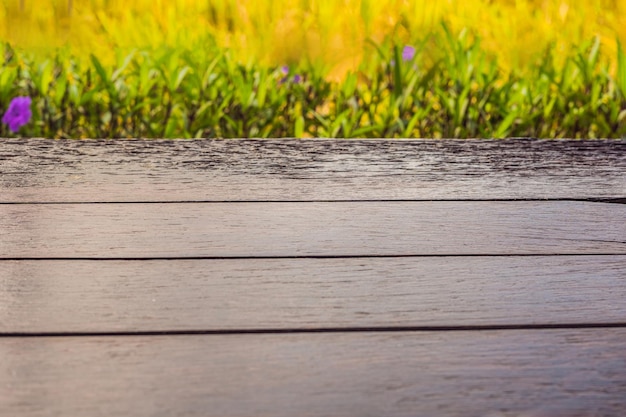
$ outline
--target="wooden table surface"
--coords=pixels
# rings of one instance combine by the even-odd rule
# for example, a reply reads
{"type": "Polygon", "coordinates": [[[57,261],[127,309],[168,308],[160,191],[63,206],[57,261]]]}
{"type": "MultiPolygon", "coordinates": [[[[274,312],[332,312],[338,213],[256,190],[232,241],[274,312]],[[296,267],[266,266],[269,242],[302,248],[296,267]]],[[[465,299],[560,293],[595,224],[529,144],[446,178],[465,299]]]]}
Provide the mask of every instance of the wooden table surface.
{"type": "Polygon", "coordinates": [[[515,139],[496,141],[455,140],[202,140],[186,141],[1,139],[0,144],[0,416],[445,416],[525,417],[626,416],[626,140],[579,141],[515,139]]]}

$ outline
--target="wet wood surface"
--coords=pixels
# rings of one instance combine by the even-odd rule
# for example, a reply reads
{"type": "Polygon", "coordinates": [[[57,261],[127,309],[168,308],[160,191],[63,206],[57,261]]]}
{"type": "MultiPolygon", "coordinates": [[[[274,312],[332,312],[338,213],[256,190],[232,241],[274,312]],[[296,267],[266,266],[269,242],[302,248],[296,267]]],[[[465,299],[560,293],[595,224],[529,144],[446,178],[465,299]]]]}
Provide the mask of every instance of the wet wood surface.
{"type": "Polygon", "coordinates": [[[37,139],[2,139],[0,149],[0,416],[102,415],[335,416],[619,416],[626,413],[626,163],[626,140],[585,141],[513,139],[502,141],[359,140],[56,141],[37,139]]]}

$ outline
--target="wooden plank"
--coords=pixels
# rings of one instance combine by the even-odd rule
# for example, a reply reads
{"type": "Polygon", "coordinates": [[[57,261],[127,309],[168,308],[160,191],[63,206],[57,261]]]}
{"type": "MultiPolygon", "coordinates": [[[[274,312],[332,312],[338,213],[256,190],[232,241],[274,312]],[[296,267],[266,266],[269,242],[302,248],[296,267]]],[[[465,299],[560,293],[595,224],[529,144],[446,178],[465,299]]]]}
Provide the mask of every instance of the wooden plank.
{"type": "Polygon", "coordinates": [[[481,140],[210,140],[181,141],[111,140],[80,141],[72,140],[3,139],[0,149],[0,202],[167,201],[280,200],[421,199],[507,199],[626,197],[626,140],[540,140],[518,139],[493,141],[481,140]]]}
{"type": "Polygon", "coordinates": [[[197,336],[159,337],[0,338],[0,415],[27,417],[56,415],[79,416],[242,416],[437,416],[448,417],[509,416],[526,417],[621,416],[626,408],[626,358],[624,354],[625,329],[580,329],[552,331],[325,334],[197,336]]]}
{"type": "Polygon", "coordinates": [[[178,330],[295,329],[409,326],[449,326],[608,323],[626,323],[626,256],[560,256],[553,257],[365,258],[341,259],[168,260],[148,261],[1,261],[0,267],[0,333],[130,332],[178,330]]]}
{"type": "Polygon", "coordinates": [[[335,256],[390,255],[598,253],[626,253],[626,205],[562,201],[554,202],[394,202],[322,203],[211,203],[123,204],[0,205],[0,230],[4,231],[0,244],[0,258],[35,257],[96,257],[100,258],[159,257],[335,256]]]}

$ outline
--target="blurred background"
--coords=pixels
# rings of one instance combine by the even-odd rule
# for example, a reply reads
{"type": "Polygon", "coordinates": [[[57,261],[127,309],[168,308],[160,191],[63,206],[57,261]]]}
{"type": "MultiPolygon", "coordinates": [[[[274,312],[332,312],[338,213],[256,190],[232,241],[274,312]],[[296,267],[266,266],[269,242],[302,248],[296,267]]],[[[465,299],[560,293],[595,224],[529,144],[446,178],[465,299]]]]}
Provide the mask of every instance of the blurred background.
{"type": "Polygon", "coordinates": [[[5,111],[15,97],[27,96],[32,99],[33,122],[12,133],[0,124],[0,135],[15,135],[77,138],[100,137],[453,137],[458,138],[523,136],[553,138],[626,137],[626,0],[125,0],[0,0],[0,45],[4,58],[0,71],[0,113],[5,111]]]}
{"type": "Polygon", "coordinates": [[[599,36],[604,57],[616,57],[616,40],[626,43],[626,0],[312,0],[2,0],[0,11],[0,37],[14,45],[43,53],[51,47],[69,46],[76,55],[95,53],[104,63],[113,59],[114,50],[121,49],[172,46],[201,52],[214,43],[230,49],[238,61],[270,65],[297,64],[305,61],[319,68],[332,80],[341,80],[348,71],[355,70],[368,55],[377,53],[374,45],[382,45],[385,41],[403,44],[423,44],[424,56],[436,59],[439,47],[432,35],[442,31],[442,21],[455,34],[465,29],[480,37],[482,48],[489,55],[495,57],[502,71],[522,71],[541,57],[542,52],[551,45],[564,56],[574,47],[599,36]]]}

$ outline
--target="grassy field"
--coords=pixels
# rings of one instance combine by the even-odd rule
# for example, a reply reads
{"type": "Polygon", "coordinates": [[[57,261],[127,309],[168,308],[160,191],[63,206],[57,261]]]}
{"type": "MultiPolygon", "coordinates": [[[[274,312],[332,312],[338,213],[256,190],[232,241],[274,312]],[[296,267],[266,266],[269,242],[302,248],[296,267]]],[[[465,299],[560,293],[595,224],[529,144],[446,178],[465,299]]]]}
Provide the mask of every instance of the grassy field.
{"type": "Polygon", "coordinates": [[[626,0],[600,1],[478,0],[456,1],[376,0],[278,0],[263,2],[248,0],[4,0],[0,9],[0,38],[4,59],[0,74],[0,113],[6,112],[13,97],[31,96],[32,121],[13,133],[6,124],[0,127],[0,136],[95,137],[493,137],[520,136],[553,137],[622,137],[626,135],[626,58],[620,44],[626,42],[626,0]]]}

